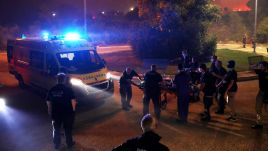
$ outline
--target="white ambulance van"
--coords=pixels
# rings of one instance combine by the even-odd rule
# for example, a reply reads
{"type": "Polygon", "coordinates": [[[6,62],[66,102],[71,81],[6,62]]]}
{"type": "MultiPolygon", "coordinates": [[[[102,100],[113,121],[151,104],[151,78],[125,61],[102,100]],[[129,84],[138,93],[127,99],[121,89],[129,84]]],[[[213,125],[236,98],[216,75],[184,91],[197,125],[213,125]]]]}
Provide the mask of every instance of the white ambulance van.
{"type": "Polygon", "coordinates": [[[7,55],[9,67],[9,72],[14,75],[18,82],[20,87],[24,87],[26,85],[37,87],[47,91],[56,84],[56,75],[61,72],[66,73],[71,86],[73,87],[77,94],[82,95],[101,95],[101,93],[112,94],[114,88],[113,81],[104,61],[98,54],[95,47],[91,43],[84,39],[80,39],[77,35],[71,34],[73,35],[59,36],[61,37],[54,36],[50,38],[46,37],[46,39],[40,38],[27,38],[12,40],[8,40],[7,49],[7,55]],[[75,38],[71,37],[75,35],[75,38]]]}

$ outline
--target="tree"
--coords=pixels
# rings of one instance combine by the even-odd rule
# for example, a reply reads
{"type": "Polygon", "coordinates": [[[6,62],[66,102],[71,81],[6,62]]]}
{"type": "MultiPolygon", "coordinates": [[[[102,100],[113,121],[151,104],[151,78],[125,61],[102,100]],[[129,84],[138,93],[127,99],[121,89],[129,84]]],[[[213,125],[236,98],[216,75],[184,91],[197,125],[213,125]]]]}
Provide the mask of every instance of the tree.
{"type": "Polygon", "coordinates": [[[263,43],[268,42],[268,17],[267,17],[263,19],[260,23],[257,30],[257,41],[261,43],[263,43]]]}
{"type": "Polygon", "coordinates": [[[196,56],[203,56],[210,55],[213,53],[215,46],[207,52],[208,48],[208,45],[215,44],[217,42],[210,42],[210,40],[215,40],[215,38],[208,38],[207,30],[211,22],[219,17],[219,10],[215,6],[210,3],[210,0],[164,0],[153,0],[149,6],[152,7],[146,17],[143,18],[139,25],[135,40],[133,42],[134,47],[142,57],[157,57],[172,58],[177,57],[179,52],[184,49],[187,49],[191,55],[196,56]]]}

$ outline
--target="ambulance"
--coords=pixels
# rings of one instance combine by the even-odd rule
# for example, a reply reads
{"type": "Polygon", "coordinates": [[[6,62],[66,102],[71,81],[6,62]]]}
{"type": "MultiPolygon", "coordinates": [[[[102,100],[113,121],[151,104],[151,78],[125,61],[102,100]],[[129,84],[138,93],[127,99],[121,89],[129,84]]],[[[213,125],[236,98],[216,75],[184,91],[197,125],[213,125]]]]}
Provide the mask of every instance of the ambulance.
{"type": "Polygon", "coordinates": [[[47,91],[57,84],[56,75],[59,73],[63,73],[67,74],[68,79],[70,86],[74,88],[76,94],[86,96],[91,95],[98,96],[102,94],[112,94],[114,87],[113,81],[110,73],[107,68],[105,61],[100,57],[96,50],[96,47],[87,40],[81,38],[77,33],[69,33],[63,36],[50,36],[46,35],[45,37],[37,38],[23,38],[12,40],[8,40],[7,47],[7,54],[9,71],[18,81],[20,87],[24,87],[27,85],[37,87],[47,91]]]}

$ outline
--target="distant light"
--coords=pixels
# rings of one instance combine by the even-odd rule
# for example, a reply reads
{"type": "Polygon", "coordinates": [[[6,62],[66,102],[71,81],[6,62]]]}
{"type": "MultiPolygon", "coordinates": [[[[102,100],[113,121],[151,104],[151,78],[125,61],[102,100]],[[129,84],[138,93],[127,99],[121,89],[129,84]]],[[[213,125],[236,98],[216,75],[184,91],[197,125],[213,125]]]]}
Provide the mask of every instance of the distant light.
{"type": "Polygon", "coordinates": [[[6,107],[6,104],[4,99],[2,98],[0,98],[0,111],[4,111],[6,107]]]}
{"type": "Polygon", "coordinates": [[[71,78],[70,83],[75,86],[83,86],[84,85],[82,81],[82,80],[74,78],[71,78]]]}
{"type": "Polygon", "coordinates": [[[25,39],[26,37],[23,33],[21,37],[23,39],[25,39]]]}
{"type": "Polygon", "coordinates": [[[128,10],[133,11],[134,11],[134,7],[132,7],[128,10]]]}
{"type": "Polygon", "coordinates": [[[56,15],[56,13],[52,13],[52,16],[55,17],[56,15]]]}
{"type": "Polygon", "coordinates": [[[77,33],[68,33],[66,34],[64,39],[67,40],[79,40],[80,39],[80,35],[77,33]]]}
{"type": "Polygon", "coordinates": [[[105,12],[104,11],[101,12],[104,16],[105,12]]]}
{"type": "Polygon", "coordinates": [[[48,32],[44,32],[42,33],[42,37],[44,40],[48,40],[49,38],[49,33],[48,32]]]}

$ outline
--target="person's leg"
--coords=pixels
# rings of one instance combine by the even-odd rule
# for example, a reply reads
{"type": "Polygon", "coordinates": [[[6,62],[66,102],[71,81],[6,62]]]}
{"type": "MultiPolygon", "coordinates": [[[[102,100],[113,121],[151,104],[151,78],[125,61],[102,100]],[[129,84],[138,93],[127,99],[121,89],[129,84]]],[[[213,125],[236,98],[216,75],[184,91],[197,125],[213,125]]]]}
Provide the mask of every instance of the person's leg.
{"type": "Polygon", "coordinates": [[[155,115],[157,119],[160,119],[160,111],[161,113],[160,106],[160,94],[157,94],[153,96],[152,99],[153,102],[155,115]]]}
{"type": "Polygon", "coordinates": [[[236,92],[228,92],[228,106],[230,107],[231,111],[231,117],[234,118],[236,117],[235,104],[235,100],[236,92]]]}
{"type": "Polygon", "coordinates": [[[127,103],[126,103],[128,107],[132,107],[130,104],[132,97],[132,87],[130,87],[126,89],[128,90],[126,92],[127,98],[127,103]]]}
{"type": "Polygon", "coordinates": [[[145,115],[149,113],[149,108],[150,96],[148,94],[144,94],[143,101],[143,115],[145,115]]]}
{"type": "Polygon", "coordinates": [[[206,108],[204,117],[202,117],[202,120],[207,121],[209,121],[211,117],[210,112],[210,108],[212,104],[213,98],[213,96],[207,96],[205,94],[203,99],[204,99],[205,110],[206,108]]]}
{"type": "Polygon", "coordinates": [[[218,98],[219,102],[218,111],[217,110],[216,114],[224,114],[225,103],[225,99],[224,92],[219,92],[218,94],[218,98]]]}
{"type": "Polygon", "coordinates": [[[189,105],[189,101],[190,97],[189,96],[185,94],[181,94],[181,96],[179,98],[179,115],[182,122],[187,122],[188,112],[189,105]]]}
{"type": "Polygon", "coordinates": [[[126,90],[124,88],[120,88],[121,104],[123,109],[125,109],[127,107],[126,102],[126,90]]]}
{"type": "Polygon", "coordinates": [[[55,148],[58,148],[60,146],[61,140],[61,129],[62,121],[61,119],[57,119],[52,121],[53,131],[53,142],[55,146],[55,148]]]}
{"type": "Polygon", "coordinates": [[[259,91],[256,98],[256,111],[257,115],[256,116],[256,123],[260,125],[262,124],[262,113],[263,103],[264,93],[261,91],[259,91]]]}
{"type": "Polygon", "coordinates": [[[72,136],[72,132],[74,121],[74,115],[70,115],[66,117],[65,117],[63,122],[64,130],[65,130],[66,142],[67,146],[70,147],[73,145],[74,145],[73,139],[72,136]]]}

